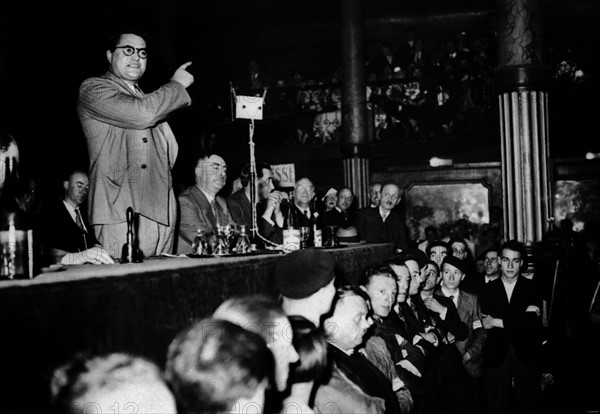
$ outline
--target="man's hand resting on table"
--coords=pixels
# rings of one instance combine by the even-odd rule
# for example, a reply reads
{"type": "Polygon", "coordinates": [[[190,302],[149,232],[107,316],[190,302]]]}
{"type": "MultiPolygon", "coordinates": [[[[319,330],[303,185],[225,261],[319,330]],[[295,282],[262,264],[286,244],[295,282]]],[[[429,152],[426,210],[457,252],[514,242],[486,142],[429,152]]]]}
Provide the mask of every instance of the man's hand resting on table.
{"type": "Polygon", "coordinates": [[[61,264],[66,265],[78,265],[87,263],[98,264],[96,265],[105,264],[114,264],[114,261],[106,250],[98,246],[96,246],[81,252],[73,253],[68,253],[64,255],[61,261],[61,264]]]}

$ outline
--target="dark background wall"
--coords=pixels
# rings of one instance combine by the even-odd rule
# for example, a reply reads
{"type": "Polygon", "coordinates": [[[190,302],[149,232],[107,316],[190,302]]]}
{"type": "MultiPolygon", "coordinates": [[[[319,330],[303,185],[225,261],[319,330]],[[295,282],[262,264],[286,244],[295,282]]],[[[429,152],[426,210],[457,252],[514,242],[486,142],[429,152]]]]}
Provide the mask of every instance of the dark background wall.
{"type": "MultiPolygon", "coordinates": [[[[310,0],[202,1],[92,1],[4,2],[0,7],[2,104],[9,128],[20,144],[23,155],[23,165],[37,173],[45,188],[54,188],[63,172],[74,167],[87,168],[87,156],[85,144],[75,112],[77,89],[84,78],[104,73],[107,66],[102,41],[120,27],[134,25],[149,31],[153,38],[151,59],[141,87],[148,92],[164,83],[181,63],[191,59],[196,82],[190,89],[195,105],[176,114],[170,121],[182,149],[174,172],[181,181],[191,180],[191,166],[200,149],[200,138],[210,125],[211,102],[206,96],[227,96],[229,82],[242,78],[250,58],[256,57],[266,69],[278,77],[289,78],[295,70],[321,79],[333,74],[339,63],[339,2],[310,0]]],[[[366,56],[373,56],[381,39],[396,43],[403,39],[406,28],[414,27],[428,48],[463,31],[475,34],[493,33],[495,28],[494,2],[486,0],[457,2],[421,1],[409,5],[405,2],[372,0],[365,2],[366,56]]],[[[543,2],[549,65],[564,57],[572,57],[595,79],[598,72],[598,2],[591,0],[564,1],[551,0],[543,2]]],[[[596,109],[597,83],[594,79],[584,90],[557,91],[550,100],[552,157],[577,157],[599,146],[588,134],[596,109]]],[[[462,162],[500,161],[497,130],[482,136],[459,137],[448,142],[378,146],[372,150],[372,172],[377,175],[388,164],[424,164],[433,155],[450,155],[462,162]]],[[[261,126],[257,125],[257,156],[271,162],[295,162],[299,174],[316,176],[320,190],[343,181],[339,149],[317,147],[290,148],[282,145],[277,136],[261,141],[261,126]]],[[[217,127],[228,139],[218,140],[213,149],[223,154],[235,173],[247,159],[247,127],[229,123],[217,127]]],[[[225,97],[219,104],[228,105],[225,97]]]]}

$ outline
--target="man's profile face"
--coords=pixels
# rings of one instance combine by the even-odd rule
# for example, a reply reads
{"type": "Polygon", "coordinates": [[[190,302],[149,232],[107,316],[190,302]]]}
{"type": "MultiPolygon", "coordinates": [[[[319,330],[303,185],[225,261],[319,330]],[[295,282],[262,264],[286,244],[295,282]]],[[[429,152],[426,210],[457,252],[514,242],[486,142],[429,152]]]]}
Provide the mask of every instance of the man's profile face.
{"type": "Polygon", "coordinates": [[[227,166],[224,160],[219,155],[211,155],[209,158],[200,160],[195,169],[196,181],[199,187],[210,194],[215,195],[222,189],[226,182],[227,174],[227,166]]]}
{"type": "Polygon", "coordinates": [[[362,297],[355,295],[348,295],[337,301],[333,314],[325,323],[325,327],[330,336],[330,341],[341,349],[348,351],[352,350],[362,343],[363,337],[373,322],[369,314],[369,310],[366,302],[362,297]]]}
{"type": "Polygon", "coordinates": [[[347,211],[350,207],[352,203],[353,199],[353,196],[352,192],[348,189],[342,189],[342,190],[338,192],[337,203],[337,207],[342,211],[347,211]]]}
{"type": "Polygon", "coordinates": [[[259,199],[262,200],[267,199],[274,188],[273,182],[273,178],[271,170],[262,168],[262,177],[258,181],[258,191],[259,199]]]}
{"type": "Polygon", "coordinates": [[[71,204],[76,207],[82,204],[85,200],[89,191],[89,181],[87,175],[83,173],[78,172],[71,175],[68,182],[67,181],[64,183],[65,193],[65,200],[71,204]]]}
{"type": "Polygon", "coordinates": [[[420,288],[424,281],[424,275],[422,276],[418,263],[414,260],[407,260],[405,263],[409,270],[411,275],[411,281],[409,289],[409,294],[414,295],[419,292],[420,288]]]}
{"type": "Polygon", "coordinates": [[[294,195],[297,204],[304,207],[308,207],[309,203],[310,203],[314,196],[314,186],[310,180],[303,178],[296,183],[294,195]]]}
{"type": "Polygon", "coordinates": [[[371,205],[377,207],[380,205],[381,197],[381,184],[374,184],[370,189],[370,199],[371,205]]]}
{"type": "Polygon", "coordinates": [[[438,270],[431,264],[427,264],[426,268],[425,269],[425,283],[423,289],[428,291],[434,289],[438,281],[438,270]]]}
{"type": "Polygon", "coordinates": [[[398,294],[397,295],[397,303],[405,302],[411,282],[411,277],[410,272],[407,266],[401,265],[397,265],[391,264],[390,266],[395,273],[397,277],[398,294]]]}
{"type": "Polygon", "coordinates": [[[522,265],[522,260],[520,252],[508,249],[503,249],[501,255],[501,265],[502,277],[511,280],[517,278],[519,274],[521,265],[522,265]]]}
{"type": "Polygon", "coordinates": [[[491,276],[498,275],[499,269],[500,264],[498,254],[496,251],[490,251],[485,254],[484,261],[484,270],[486,276],[491,276]]]}
{"type": "Polygon", "coordinates": [[[382,187],[380,207],[385,211],[389,212],[397,205],[400,200],[400,188],[393,184],[389,184],[382,187]]]}
{"type": "Polygon", "coordinates": [[[136,82],[142,77],[146,69],[147,59],[141,59],[138,54],[138,49],[146,49],[146,43],[143,38],[134,34],[123,34],[116,46],[118,47],[125,46],[130,46],[136,48],[136,51],[130,56],[126,56],[122,48],[117,48],[113,51],[107,51],[107,58],[110,64],[111,72],[121,79],[136,82]]]}

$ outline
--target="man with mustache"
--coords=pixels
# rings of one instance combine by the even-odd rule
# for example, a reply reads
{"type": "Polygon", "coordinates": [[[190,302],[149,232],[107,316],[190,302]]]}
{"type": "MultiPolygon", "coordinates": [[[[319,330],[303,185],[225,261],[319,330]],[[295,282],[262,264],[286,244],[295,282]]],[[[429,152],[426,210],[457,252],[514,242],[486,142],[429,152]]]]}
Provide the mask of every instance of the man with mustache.
{"type": "Polygon", "coordinates": [[[193,241],[198,231],[207,234],[212,233],[216,235],[217,231],[217,225],[225,226],[235,224],[228,209],[225,199],[216,194],[225,186],[227,175],[227,166],[225,162],[220,156],[215,154],[200,158],[197,162],[195,170],[195,178],[196,184],[185,189],[178,197],[180,213],[179,237],[176,249],[177,253],[190,253],[193,241]]]}
{"type": "Polygon", "coordinates": [[[178,109],[190,105],[192,99],[186,90],[193,82],[193,76],[186,70],[192,62],[187,62],[176,69],[169,82],[152,92],[144,94],[138,84],[146,70],[149,54],[146,35],[136,31],[123,31],[110,38],[106,48],[105,55],[109,65],[105,75],[84,80],[80,86],[77,110],[86,140],[90,164],[90,222],[99,241],[112,251],[118,251],[126,243],[127,227],[126,213],[129,206],[138,214],[137,237],[140,250],[146,256],[158,255],[164,252],[171,253],[174,240],[176,216],[176,202],[173,190],[171,171],[178,153],[178,144],[166,118],[178,109]]]}
{"type": "Polygon", "coordinates": [[[406,250],[408,247],[406,232],[406,225],[402,217],[392,210],[397,206],[401,199],[400,187],[393,183],[386,183],[381,190],[381,200],[378,208],[362,209],[357,215],[354,224],[359,233],[360,239],[372,243],[393,243],[397,251],[406,250]]]}

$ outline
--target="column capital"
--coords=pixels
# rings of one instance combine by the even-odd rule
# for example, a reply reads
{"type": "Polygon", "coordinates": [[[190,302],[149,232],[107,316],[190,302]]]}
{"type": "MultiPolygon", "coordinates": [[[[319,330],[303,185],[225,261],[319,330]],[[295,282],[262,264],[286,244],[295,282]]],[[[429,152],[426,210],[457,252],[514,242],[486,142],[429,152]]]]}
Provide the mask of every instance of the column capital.
{"type": "Polygon", "coordinates": [[[496,86],[498,93],[510,92],[520,90],[547,90],[551,80],[551,68],[545,65],[526,64],[522,65],[500,66],[496,71],[496,86]]]}

